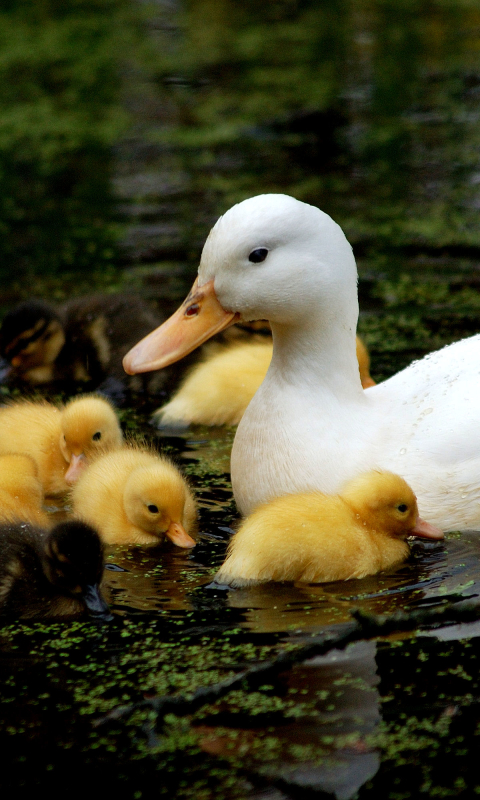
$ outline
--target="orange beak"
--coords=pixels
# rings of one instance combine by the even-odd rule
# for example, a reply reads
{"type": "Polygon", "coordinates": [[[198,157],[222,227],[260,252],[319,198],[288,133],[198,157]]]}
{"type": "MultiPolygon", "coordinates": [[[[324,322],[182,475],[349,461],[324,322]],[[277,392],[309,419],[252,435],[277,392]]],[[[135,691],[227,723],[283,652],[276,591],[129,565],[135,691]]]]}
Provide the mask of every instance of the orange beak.
{"type": "Polygon", "coordinates": [[[193,548],[196,544],[195,540],[187,533],[181,524],[172,522],[165,533],[165,536],[176,545],[183,548],[193,548]]]}
{"type": "Polygon", "coordinates": [[[216,297],[213,279],[199,288],[197,278],[188,296],[181,306],[165,323],[148,335],[126,354],[123,360],[123,367],[127,374],[136,374],[161,369],[177,361],[188,354],[215,334],[221,331],[239,319],[239,315],[224,310],[216,297]]]}
{"type": "Polygon", "coordinates": [[[445,538],[444,537],[443,531],[436,527],[430,524],[418,517],[415,526],[411,532],[411,535],[426,538],[437,540],[445,538]]]}
{"type": "Polygon", "coordinates": [[[87,461],[85,455],[82,453],[79,455],[72,454],[70,463],[67,471],[64,477],[66,483],[70,486],[76,482],[87,465],[87,461]]]}

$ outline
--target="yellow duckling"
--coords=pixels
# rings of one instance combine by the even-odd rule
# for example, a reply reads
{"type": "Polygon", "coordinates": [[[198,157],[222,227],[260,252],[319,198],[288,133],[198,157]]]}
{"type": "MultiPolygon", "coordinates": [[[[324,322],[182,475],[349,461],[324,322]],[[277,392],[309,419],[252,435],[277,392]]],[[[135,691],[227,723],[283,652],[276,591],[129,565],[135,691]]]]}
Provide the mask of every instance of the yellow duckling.
{"type": "Polygon", "coordinates": [[[23,520],[40,527],[48,527],[49,523],[48,515],[43,509],[44,495],[42,487],[38,477],[38,470],[34,459],[25,454],[13,453],[11,454],[0,455],[0,521],[23,520]]]}
{"type": "Polygon", "coordinates": [[[116,414],[111,404],[100,396],[86,395],[72,400],[64,406],[56,406],[45,401],[25,401],[15,402],[0,408],[0,453],[20,452],[30,455],[37,464],[39,479],[47,496],[60,496],[66,493],[71,485],[76,481],[86,464],[102,453],[121,445],[123,438],[116,414]]]}
{"type": "MultiPolygon", "coordinates": [[[[215,350],[206,360],[196,365],[170,401],[156,412],[154,417],[161,425],[190,424],[221,425],[238,425],[248,405],[265,377],[272,357],[273,347],[271,339],[261,342],[248,342],[234,345],[219,351],[215,350]]],[[[369,373],[370,363],[369,354],[361,339],[357,336],[357,356],[363,389],[375,385],[369,373]]]]}
{"type": "Polygon", "coordinates": [[[268,581],[297,581],[313,583],[361,578],[390,568],[404,561],[409,553],[408,536],[419,536],[435,539],[443,538],[443,532],[419,518],[415,495],[406,482],[399,476],[389,472],[372,471],[363,474],[348,483],[340,495],[330,496],[317,492],[282,496],[256,509],[243,523],[231,541],[226,560],[215,577],[216,583],[237,587],[268,581]]]}
{"type": "Polygon", "coordinates": [[[104,542],[111,544],[128,544],[157,545],[167,538],[180,547],[189,548],[195,546],[195,541],[190,535],[195,526],[196,518],[196,504],[187,483],[178,470],[170,461],[152,452],[135,447],[125,447],[99,458],[83,473],[72,491],[73,515],[97,527],[104,542]]]}

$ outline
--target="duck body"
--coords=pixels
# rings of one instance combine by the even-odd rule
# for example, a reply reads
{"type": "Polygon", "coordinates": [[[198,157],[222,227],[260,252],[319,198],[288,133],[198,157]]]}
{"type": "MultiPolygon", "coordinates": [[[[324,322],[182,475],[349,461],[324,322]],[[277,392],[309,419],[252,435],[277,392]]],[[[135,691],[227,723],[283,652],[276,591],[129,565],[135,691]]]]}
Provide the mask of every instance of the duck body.
{"type": "Polygon", "coordinates": [[[0,407],[0,453],[23,453],[33,458],[37,466],[39,479],[46,496],[56,497],[64,495],[88,461],[106,450],[120,446],[123,438],[116,414],[110,403],[104,398],[91,395],[75,398],[64,406],[56,406],[45,401],[19,401],[0,407]]]}
{"type": "Polygon", "coordinates": [[[419,519],[415,495],[403,479],[391,473],[374,471],[362,475],[347,484],[341,495],[330,496],[317,492],[286,495],[259,507],[243,523],[231,542],[226,560],[215,577],[217,583],[238,587],[265,581],[295,581],[315,583],[360,578],[394,567],[406,559],[409,553],[406,536],[418,534],[433,538],[442,538],[441,532],[419,519]]]}
{"type": "Polygon", "coordinates": [[[38,469],[35,460],[26,454],[16,453],[0,455],[0,522],[15,519],[21,519],[37,526],[46,528],[50,525],[47,513],[43,510],[44,495],[42,486],[38,478],[38,469]]]}
{"type": "Polygon", "coordinates": [[[470,337],[429,355],[383,383],[362,391],[355,354],[355,334],[358,316],[357,275],[353,252],[340,227],[322,211],[285,195],[261,195],[239,203],[218,220],[204,245],[197,282],[180,310],[160,328],[136,346],[124,359],[126,370],[137,371],[160,368],[206,340],[209,335],[236,320],[269,319],[273,333],[274,353],[267,375],[239,424],[232,452],[232,483],[238,508],[245,515],[264,502],[287,493],[317,490],[330,494],[338,492],[346,481],[370,469],[388,469],[404,477],[416,493],[421,515],[444,529],[480,528],[480,404],[477,399],[480,376],[480,336],[470,337]]]}
{"type": "Polygon", "coordinates": [[[56,617],[77,617],[87,612],[97,618],[106,620],[111,618],[107,605],[101,594],[100,585],[103,573],[103,548],[97,532],[90,527],[76,521],[59,524],[50,532],[20,520],[0,523],[0,615],[17,618],[56,617]]]}
{"type": "Polygon", "coordinates": [[[157,545],[168,539],[181,547],[194,547],[195,541],[190,535],[195,529],[197,512],[193,496],[185,480],[176,467],[168,460],[147,450],[130,446],[102,456],[84,472],[72,491],[73,515],[97,527],[104,542],[110,544],[124,544],[157,545]]]}
{"type": "MultiPolygon", "coordinates": [[[[272,340],[236,343],[210,355],[202,362],[195,366],[183,382],[174,396],[165,406],[157,411],[154,417],[162,425],[185,425],[194,424],[217,425],[238,425],[245,411],[265,377],[272,358],[273,348],[272,340]]],[[[364,388],[375,385],[369,373],[369,356],[366,347],[357,335],[356,342],[356,351],[362,385],[364,388]]]]}

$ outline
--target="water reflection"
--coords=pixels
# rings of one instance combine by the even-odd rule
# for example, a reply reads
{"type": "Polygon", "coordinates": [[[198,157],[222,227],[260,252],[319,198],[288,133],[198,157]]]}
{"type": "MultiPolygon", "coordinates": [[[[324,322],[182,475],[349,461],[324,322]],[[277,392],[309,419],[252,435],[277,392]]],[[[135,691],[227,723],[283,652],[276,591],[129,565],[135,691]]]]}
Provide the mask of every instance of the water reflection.
{"type": "Polygon", "coordinates": [[[236,755],[240,754],[248,770],[279,780],[298,790],[306,790],[331,794],[339,800],[347,800],[355,795],[361,786],[376,774],[380,764],[380,751],[368,743],[368,736],[373,733],[380,720],[380,696],[377,688],[379,680],[375,658],[376,646],[375,642],[360,642],[342,651],[334,650],[326,655],[312,659],[294,668],[279,678],[280,685],[275,687],[277,694],[297,696],[312,704],[313,713],[291,722],[285,722],[276,732],[279,743],[274,755],[265,753],[257,742],[268,735],[271,729],[243,727],[243,720],[236,722],[235,716],[222,715],[222,730],[204,723],[199,729],[201,747],[209,753],[226,757],[231,755],[233,741],[236,755]]]}

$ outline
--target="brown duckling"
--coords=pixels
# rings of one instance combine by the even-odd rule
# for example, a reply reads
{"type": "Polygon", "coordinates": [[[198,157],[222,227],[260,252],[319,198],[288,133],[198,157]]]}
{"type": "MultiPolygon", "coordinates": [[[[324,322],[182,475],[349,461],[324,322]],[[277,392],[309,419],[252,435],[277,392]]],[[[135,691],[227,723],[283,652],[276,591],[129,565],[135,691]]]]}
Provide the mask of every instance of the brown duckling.
{"type": "Polygon", "coordinates": [[[38,469],[35,460],[26,454],[18,453],[0,455],[0,521],[10,521],[14,519],[19,519],[40,527],[49,527],[49,522],[48,514],[43,510],[44,495],[42,486],[38,478],[38,469]]]}
{"type": "Polygon", "coordinates": [[[242,524],[230,543],[226,560],[215,577],[215,582],[233,587],[242,587],[265,581],[293,581],[317,583],[360,578],[391,568],[405,560],[409,553],[407,536],[420,536],[433,539],[443,539],[443,532],[420,519],[415,495],[403,478],[390,472],[371,471],[363,474],[348,483],[340,495],[330,496],[317,492],[285,495],[257,508],[242,524]]]}
{"type": "Polygon", "coordinates": [[[167,538],[179,547],[188,548],[195,546],[195,541],[191,535],[196,525],[196,503],[186,481],[176,467],[167,459],[154,453],[137,447],[129,446],[101,456],[81,475],[71,494],[74,515],[97,527],[104,542],[111,544],[128,544],[157,545],[167,538]]]}
{"type": "Polygon", "coordinates": [[[63,406],[56,406],[45,401],[25,401],[13,402],[0,408],[0,453],[20,452],[30,455],[37,464],[39,479],[47,496],[63,496],[75,481],[86,464],[99,455],[121,445],[123,438],[117,416],[112,406],[105,398],[93,394],[73,399],[63,406]]]}
{"type": "Polygon", "coordinates": [[[79,521],[64,522],[57,525],[49,532],[25,522],[19,520],[0,524],[0,615],[19,618],[50,617],[76,617],[86,612],[99,619],[107,620],[112,618],[100,589],[104,566],[103,546],[96,530],[79,521]]]}
{"type": "MultiPolygon", "coordinates": [[[[271,338],[263,341],[251,341],[236,343],[220,350],[216,348],[213,353],[193,368],[171,400],[154,414],[154,419],[158,424],[168,426],[196,424],[215,425],[238,425],[248,405],[264,379],[272,357],[273,347],[271,338]]],[[[362,340],[357,335],[357,356],[362,386],[366,388],[375,384],[369,373],[370,360],[368,352],[362,340]]]]}
{"type": "Polygon", "coordinates": [[[165,377],[161,373],[134,380],[127,377],[122,368],[122,358],[135,341],[145,335],[162,320],[138,295],[107,294],[76,298],[58,307],[44,300],[33,299],[19,303],[4,317],[0,331],[0,355],[11,365],[9,380],[18,381],[34,386],[63,382],[91,383],[92,387],[101,387],[105,383],[105,393],[120,393],[126,388],[155,392],[163,383],[165,377]]]}

